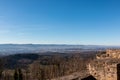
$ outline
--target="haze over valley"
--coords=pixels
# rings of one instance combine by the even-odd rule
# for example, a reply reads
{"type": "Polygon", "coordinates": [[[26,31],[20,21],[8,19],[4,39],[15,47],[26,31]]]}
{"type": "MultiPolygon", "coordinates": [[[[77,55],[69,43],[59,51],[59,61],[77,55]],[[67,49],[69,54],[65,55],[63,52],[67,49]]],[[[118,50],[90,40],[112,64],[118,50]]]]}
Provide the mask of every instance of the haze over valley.
{"type": "Polygon", "coordinates": [[[69,53],[76,52],[74,53],[79,52],[83,52],[92,51],[96,51],[105,50],[111,48],[120,48],[120,46],[106,46],[102,45],[104,46],[100,45],[70,45],[60,44],[62,45],[58,44],[0,44],[0,55],[8,55],[22,53],[39,53],[52,52],[69,53]]]}

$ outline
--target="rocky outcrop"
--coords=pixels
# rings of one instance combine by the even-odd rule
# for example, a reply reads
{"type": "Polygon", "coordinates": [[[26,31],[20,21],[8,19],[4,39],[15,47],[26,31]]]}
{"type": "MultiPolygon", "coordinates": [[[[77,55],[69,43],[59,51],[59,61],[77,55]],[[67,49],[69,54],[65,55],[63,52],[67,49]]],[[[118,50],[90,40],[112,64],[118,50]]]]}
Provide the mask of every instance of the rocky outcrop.
{"type": "Polygon", "coordinates": [[[89,70],[89,73],[94,76],[97,80],[120,80],[119,77],[120,77],[119,73],[120,75],[119,71],[120,73],[120,65],[119,67],[120,59],[120,50],[118,49],[119,50],[115,49],[111,50],[113,49],[108,49],[110,50],[106,50],[106,52],[102,53],[96,55],[96,59],[87,66],[89,70]]]}

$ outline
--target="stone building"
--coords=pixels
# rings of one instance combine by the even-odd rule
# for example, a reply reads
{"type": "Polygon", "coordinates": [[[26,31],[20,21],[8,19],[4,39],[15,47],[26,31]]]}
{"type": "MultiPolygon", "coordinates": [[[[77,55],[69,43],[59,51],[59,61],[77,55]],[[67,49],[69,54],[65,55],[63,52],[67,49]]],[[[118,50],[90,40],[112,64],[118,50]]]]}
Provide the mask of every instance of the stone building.
{"type": "Polygon", "coordinates": [[[88,66],[89,73],[93,76],[98,80],[120,80],[120,49],[108,49],[110,50],[106,50],[106,52],[101,52],[101,53],[96,55],[96,59],[93,60],[93,62],[91,62],[88,66]]]}

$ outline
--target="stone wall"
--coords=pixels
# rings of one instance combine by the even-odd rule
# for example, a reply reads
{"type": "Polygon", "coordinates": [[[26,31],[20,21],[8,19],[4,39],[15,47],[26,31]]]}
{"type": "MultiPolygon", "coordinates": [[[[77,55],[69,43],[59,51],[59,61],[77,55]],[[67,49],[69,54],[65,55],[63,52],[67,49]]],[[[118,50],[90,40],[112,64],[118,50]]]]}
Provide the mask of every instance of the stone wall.
{"type": "Polygon", "coordinates": [[[105,58],[110,59],[112,58],[113,60],[113,58],[118,59],[120,59],[120,49],[109,49],[107,50],[105,51],[107,52],[101,52],[98,54],[96,56],[97,59],[107,59],[105,58]]]}
{"type": "Polygon", "coordinates": [[[97,60],[99,61],[94,61],[94,64],[89,64],[88,66],[90,74],[94,76],[97,80],[117,80],[117,62],[115,63],[111,63],[111,61],[106,62],[105,63],[103,59],[103,61],[101,60],[97,60]]]}
{"type": "Polygon", "coordinates": [[[114,58],[120,59],[120,49],[116,49],[112,50],[114,49],[108,49],[110,50],[106,50],[106,53],[109,57],[114,58]]]}
{"type": "Polygon", "coordinates": [[[97,80],[120,80],[118,79],[120,75],[120,73],[118,73],[120,69],[120,64],[118,69],[118,65],[120,62],[120,49],[118,50],[114,49],[114,50],[109,49],[108,51],[107,49],[105,53],[101,53],[97,55],[96,54],[96,59],[88,65],[88,69],[90,74],[94,76],[97,80]]]}

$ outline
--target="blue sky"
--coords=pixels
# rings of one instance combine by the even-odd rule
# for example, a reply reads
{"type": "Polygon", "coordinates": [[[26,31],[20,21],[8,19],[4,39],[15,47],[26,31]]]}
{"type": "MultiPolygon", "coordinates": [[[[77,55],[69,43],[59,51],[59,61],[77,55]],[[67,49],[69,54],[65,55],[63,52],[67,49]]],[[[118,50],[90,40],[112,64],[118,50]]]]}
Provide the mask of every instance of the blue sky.
{"type": "Polygon", "coordinates": [[[0,43],[25,43],[29,43],[50,44],[84,44],[89,45],[87,44],[102,45],[120,45],[120,1],[118,0],[0,0],[0,43]]]}

